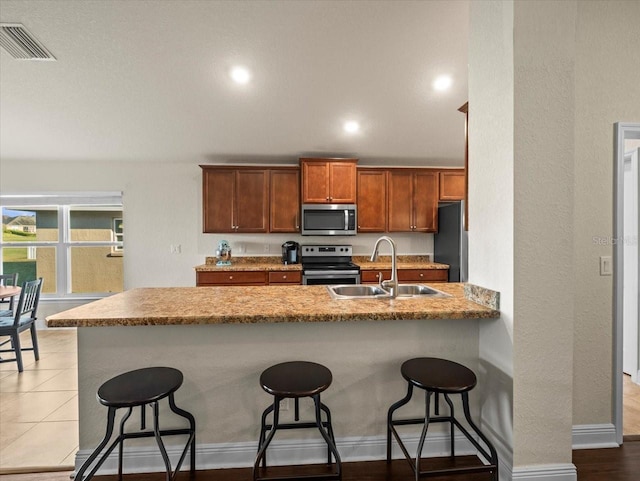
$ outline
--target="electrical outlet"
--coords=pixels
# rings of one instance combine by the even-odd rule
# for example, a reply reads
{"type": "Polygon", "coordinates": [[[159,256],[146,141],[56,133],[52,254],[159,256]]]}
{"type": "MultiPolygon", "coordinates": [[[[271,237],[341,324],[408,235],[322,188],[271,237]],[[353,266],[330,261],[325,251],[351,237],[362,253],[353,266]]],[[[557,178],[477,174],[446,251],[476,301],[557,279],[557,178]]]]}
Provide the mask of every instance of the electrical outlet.
{"type": "Polygon", "coordinates": [[[270,252],[270,248],[269,244],[264,244],[263,248],[263,252],[265,253],[269,253],[270,252]]]}
{"type": "Polygon", "coordinates": [[[610,256],[601,256],[600,259],[600,275],[603,276],[608,276],[612,275],[612,257],[610,256]]]}
{"type": "Polygon", "coordinates": [[[173,254],[180,254],[181,252],[181,245],[179,244],[175,245],[170,245],[170,253],[173,254]]]}

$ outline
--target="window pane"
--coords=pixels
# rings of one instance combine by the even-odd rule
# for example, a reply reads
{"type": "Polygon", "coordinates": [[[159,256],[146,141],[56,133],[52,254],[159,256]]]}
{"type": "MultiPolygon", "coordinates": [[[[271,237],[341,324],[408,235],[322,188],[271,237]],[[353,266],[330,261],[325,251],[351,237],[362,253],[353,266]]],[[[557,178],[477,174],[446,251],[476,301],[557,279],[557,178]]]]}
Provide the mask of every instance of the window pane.
{"type": "Polygon", "coordinates": [[[56,247],[6,247],[2,249],[3,269],[4,274],[18,273],[18,284],[41,277],[43,278],[43,293],[56,293],[56,247]]]}
{"type": "Polygon", "coordinates": [[[123,257],[120,255],[112,255],[112,247],[70,247],[71,265],[71,293],[114,293],[123,291],[123,257]]]}
{"type": "Polygon", "coordinates": [[[94,206],[89,207],[73,206],[70,212],[70,240],[73,242],[113,242],[118,241],[116,234],[114,231],[116,224],[113,219],[120,219],[120,226],[121,228],[122,210],[115,210],[109,207],[101,208],[94,206]]]}
{"type": "Polygon", "coordinates": [[[56,208],[46,207],[47,208],[36,207],[2,207],[3,239],[4,242],[9,242],[58,241],[59,232],[58,227],[58,212],[56,208]]]}

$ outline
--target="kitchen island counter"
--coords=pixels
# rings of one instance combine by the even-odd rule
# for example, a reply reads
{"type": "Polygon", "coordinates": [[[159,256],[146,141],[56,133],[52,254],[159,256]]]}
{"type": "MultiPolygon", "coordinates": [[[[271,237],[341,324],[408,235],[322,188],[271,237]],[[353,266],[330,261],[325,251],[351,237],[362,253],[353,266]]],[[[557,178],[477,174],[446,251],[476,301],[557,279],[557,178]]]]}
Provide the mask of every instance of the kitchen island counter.
{"type": "Polygon", "coordinates": [[[237,286],[213,287],[137,288],[57,314],[47,317],[47,326],[52,327],[148,326],[153,325],[166,325],[305,322],[375,321],[427,319],[470,319],[499,317],[499,311],[479,304],[465,298],[463,284],[453,283],[436,283],[431,286],[448,294],[452,297],[337,300],[331,298],[325,286],[237,286]]]}

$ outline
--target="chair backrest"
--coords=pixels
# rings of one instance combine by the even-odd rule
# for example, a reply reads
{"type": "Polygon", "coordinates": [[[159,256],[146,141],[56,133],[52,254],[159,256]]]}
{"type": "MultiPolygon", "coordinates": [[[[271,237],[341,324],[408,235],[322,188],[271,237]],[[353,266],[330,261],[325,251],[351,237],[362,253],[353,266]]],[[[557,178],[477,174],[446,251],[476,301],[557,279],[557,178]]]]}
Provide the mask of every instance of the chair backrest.
{"type": "MultiPolygon", "coordinates": [[[[18,272],[11,274],[4,274],[0,275],[0,285],[5,286],[17,286],[18,278],[18,272]]],[[[9,309],[13,311],[14,299],[15,298],[11,297],[9,298],[0,300],[0,303],[9,303],[9,309]]]]}
{"type": "Polygon", "coordinates": [[[18,303],[15,311],[14,326],[17,326],[22,323],[37,320],[37,310],[43,282],[43,278],[31,281],[25,281],[22,286],[18,303]]]}

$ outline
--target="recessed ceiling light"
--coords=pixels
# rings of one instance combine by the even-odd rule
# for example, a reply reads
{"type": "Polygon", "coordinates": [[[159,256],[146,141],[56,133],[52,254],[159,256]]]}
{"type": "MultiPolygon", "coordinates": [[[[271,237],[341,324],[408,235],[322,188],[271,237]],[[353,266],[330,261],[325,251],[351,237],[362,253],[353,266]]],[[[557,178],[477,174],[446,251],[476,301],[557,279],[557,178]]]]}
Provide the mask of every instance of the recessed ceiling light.
{"type": "Polygon", "coordinates": [[[241,84],[247,84],[251,78],[251,74],[247,68],[239,66],[235,66],[230,72],[231,77],[236,83],[241,84]]]}
{"type": "Polygon", "coordinates": [[[453,81],[451,77],[447,75],[443,75],[436,78],[433,83],[433,88],[436,90],[440,91],[444,91],[450,88],[452,84],[453,81]]]}
{"type": "Polygon", "coordinates": [[[359,123],[355,121],[348,121],[344,123],[343,128],[345,132],[350,133],[355,133],[359,131],[360,127],[359,123]]]}

